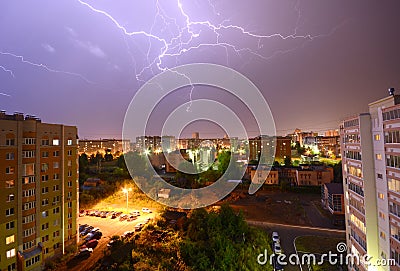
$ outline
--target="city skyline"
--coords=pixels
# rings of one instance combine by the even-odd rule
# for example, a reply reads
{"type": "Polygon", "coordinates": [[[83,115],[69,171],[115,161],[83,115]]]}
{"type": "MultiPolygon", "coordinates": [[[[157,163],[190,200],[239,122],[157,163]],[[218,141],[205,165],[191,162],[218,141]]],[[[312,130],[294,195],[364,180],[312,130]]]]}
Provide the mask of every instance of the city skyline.
{"type": "MultiPolygon", "coordinates": [[[[399,5],[397,1],[385,1],[378,3],[337,1],[323,5],[317,2],[287,1],[272,2],[258,1],[251,5],[239,4],[231,7],[227,1],[206,2],[202,4],[185,1],[177,1],[177,5],[168,6],[162,1],[132,4],[125,3],[115,7],[99,2],[43,2],[27,5],[22,11],[18,3],[5,1],[1,3],[2,22],[0,32],[7,37],[0,48],[0,108],[8,113],[19,112],[40,116],[45,122],[59,122],[79,126],[80,138],[119,137],[121,133],[123,117],[129,102],[141,84],[159,72],[157,65],[147,68],[153,59],[158,59],[163,42],[156,39],[171,40],[179,31],[184,32],[189,20],[193,40],[177,55],[170,44],[168,54],[162,60],[161,68],[170,68],[180,64],[196,62],[209,62],[229,66],[249,77],[259,88],[269,104],[276,123],[277,135],[284,135],[297,128],[316,131],[338,128],[341,119],[367,110],[365,105],[385,95],[389,87],[399,87],[399,68],[395,57],[399,42],[395,18],[399,5]],[[211,26],[201,23],[208,20],[217,27],[222,41],[217,45],[211,26]],[[141,30],[153,36],[138,34],[141,30]],[[171,24],[170,18],[176,19],[176,25],[171,24]],[[162,22],[162,13],[169,24],[162,22]],[[157,15],[157,3],[162,12],[157,15]]],[[[247,131],[254,131],[251,117],[242,104],[222,91],[210,87],[196,86],[191,99],[208,98],[217,100],[236,110],[241,118],[248,121],[247,131]]],[[[161,102],[157,116],[168,114],[175,107],[190,100],[190,88],[183,88],[161,102]]],[[[203,123],[193,128],[203,134],[214,133],[217,127],[203,123]]],[[[151,132],[156,135],[160,125],[155,121],[151,132]]]]}

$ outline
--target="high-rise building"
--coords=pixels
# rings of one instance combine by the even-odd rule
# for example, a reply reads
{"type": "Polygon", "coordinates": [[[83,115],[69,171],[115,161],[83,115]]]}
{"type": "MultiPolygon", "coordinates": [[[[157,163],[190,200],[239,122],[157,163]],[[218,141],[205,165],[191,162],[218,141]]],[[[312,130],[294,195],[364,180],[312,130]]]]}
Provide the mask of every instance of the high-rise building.
{"type": "Polygon", "coordinates": [[[66,252],[71,248],[76,248],[77,242],[77,227],[76,223],[78,204],[78,189],[77,127],[42,123],[38,118],[17,113],[8,116],[3,110],[0,114],[0,240],[0,270],[40,270],[46,260],[66,252]]]}
{"type": "Polygon", "coordinates": [[[380,259],[395,259],[396,266],[374,266],[361,263],[348,266],[350,270],[400,270],[400,96],[396,95],[391,96],[369,104],[369,112],[346,120],[342,123],[340,131],[342,146],[343,183],[344,181],[346,227],[348,252],[360,256],[369,255],[373,262],[380,259]]]}

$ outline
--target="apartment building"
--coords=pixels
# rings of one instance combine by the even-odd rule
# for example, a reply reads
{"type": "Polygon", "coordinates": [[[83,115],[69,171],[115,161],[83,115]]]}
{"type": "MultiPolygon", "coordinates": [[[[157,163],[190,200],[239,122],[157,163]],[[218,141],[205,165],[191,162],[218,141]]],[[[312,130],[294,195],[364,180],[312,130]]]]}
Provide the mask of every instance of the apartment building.
{"type": "Polygon", "coordinates": [[[64,253],[70,248],[77,247],[77,227],[76,222],[78,203],[77,131],[77,127],[43,123],[38,118],[17,113],[8,116],[3,110],[0,114],[0,237],[0,270],[41,270],[46,260],[64,253]]]}
{"type": "Polygon", "coordinates": [[[85,153],[89,156],[93,154],[94,156],[98,153],[104,155],[108,152],[115,156],[119,156],[121,154],[131,151],[131,144],[130,140],[124,139],[125,140],[117,139],[95,139],[89,140],[83,139],[85,140],[79,140],[79,154],[85,153]]]}
{"type": "Polygon", "coordinates": [[[400,270],[400,154],[400,96],[394,94],[391,88],[389,97],[380,100],[369,104],[369,112],[343,121],[340,129],[342,148],[343,181],[344,183],[346,227],[348,252],[360,256],[368,254],[372,259],[372,265],[360,264],[349,265],[349,270],[400,270]],[[393,259],[397,262],[395,266],[372,266],[380,259],[393,259]]]}

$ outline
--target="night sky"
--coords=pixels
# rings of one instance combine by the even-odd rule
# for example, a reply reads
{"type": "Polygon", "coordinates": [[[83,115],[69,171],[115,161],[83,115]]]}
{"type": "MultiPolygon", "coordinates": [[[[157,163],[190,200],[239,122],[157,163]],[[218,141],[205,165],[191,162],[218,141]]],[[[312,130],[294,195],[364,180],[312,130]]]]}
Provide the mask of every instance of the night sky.
{"type": "MultiPolygon", "coordinates": [[[[286,134],[298,128],[320,132],[337,127],[341,119],[367,110],[367,104],[388,95],[388,87],[396,87],[400,94],[400,31],[399,22],[400,0],[367,1],[331,0],[269,1],[263,0],[235,1],[230,0],[108,1],[22,1],[2,0],[0,6],[0,109],[12,113],[16,111],[38,116],[45,122],[77,125],[80,138],[120,138],[123,120],[128,104],[140,86],[163,69],[189,63],[204,62],[228,66],[250,78],[259,88],[269,104],[275,120],[278,134],[286,134]]],[[[256,135],[251,116],[242,103],[222,90],[197,85],[192,92],[192,99],[206,98],[222,102],[236,112],[245,123],[251,136],[256,135]]],[[[158,133],[163,118],[176,107],[190,100],[190,88],[178,90],[160,103],[152,118],[149,133],[158,133]]],[[[224,132],[215,125],[200,122],[185,129],[184,137],[196,130],[203,137],[221,136],[224,132]]]]}

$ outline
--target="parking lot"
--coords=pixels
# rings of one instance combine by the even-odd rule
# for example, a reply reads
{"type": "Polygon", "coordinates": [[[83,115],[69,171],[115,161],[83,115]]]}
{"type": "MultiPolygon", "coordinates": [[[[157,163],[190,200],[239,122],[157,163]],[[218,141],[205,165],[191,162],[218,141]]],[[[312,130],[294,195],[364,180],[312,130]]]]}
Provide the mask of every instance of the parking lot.
{"type": "MultiPolygon", "coordinates": [[[[119,217],[111,220],[111,216],[104,218],[93,216],[82,216],[77,219],[79,225],[86,224],[94,227],[95,228],[99,228],[102,233],[102,237],[97,241],[99,241],[98,245],[94,248],[93,253],[87,258],[74,258],[70,260],[67,264],[67,270],[71,270],[75,271],[82,270],[88,270],[105,255],[103,253],[107,248],[107,244],[112,236],[117,235],[121,236],[123,234],[128,231],[135,231],[135,226],[139,223],[145,223],[147,219],[154,219],[156,213],[146,213],[140,212],[140,216],[138,216],[136,220],[131,221],[123,220],[125,221],[120,221],[119,217]]],[[[79,248],[85,243],[84,237],[80,237],[79,242],[79,248]]]]}

